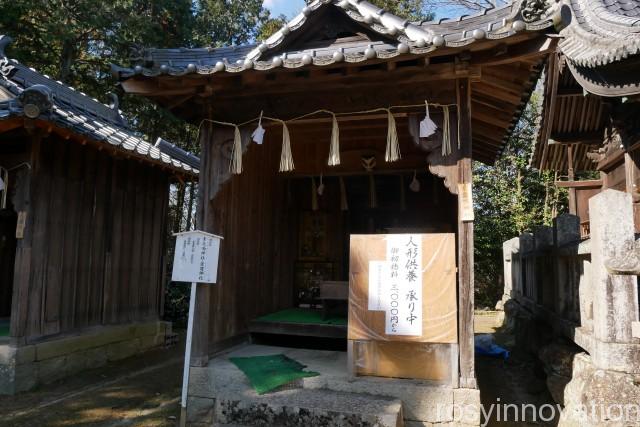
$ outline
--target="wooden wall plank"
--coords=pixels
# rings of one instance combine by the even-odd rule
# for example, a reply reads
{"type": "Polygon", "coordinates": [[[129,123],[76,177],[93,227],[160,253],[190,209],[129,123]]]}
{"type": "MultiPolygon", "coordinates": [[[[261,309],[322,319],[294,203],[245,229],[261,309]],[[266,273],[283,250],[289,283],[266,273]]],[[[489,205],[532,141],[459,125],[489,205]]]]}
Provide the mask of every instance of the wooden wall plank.
{"type": "Polygon", "coordinates": [[[36,183],[34,172],[39,166],[39,162],[41,142],[41,137],[39,136],[26,141],[25,146],[25,158],[32,168],[20,168],[16,174],[19,186],[13,200],[14,206],[17,212],[23,212],[26,216],[26,220],[23,238],[17,240],[12,301],[12,309],[10,327],[10,336],[19,342],[23,342],[28,329],[29,292],[32,272],[32,242],[34,230],[34,206],[32,201],[36,183]]]}
{"type": "Polygon", "coordinates": [[[67,198],[70,197],[66,183],[69,166],[68,161],[68,152],[69,148],[67,144],[55,144],[54,151],[52,170],[51,179],[53,187],[49,196],[49,208],[47,218],[47,239],[44,245],[47,254],[45,272],[44,297],[42,333],[46,335],[55,334],[60,331],[60,322],[62,287],[63,280],[61,267],[64,255],[64,241],[67,218],[65,207],[68,202],[67,198]]]}
{"type": "Polygon", "coordinates": [[[62,264],[63,272],[62,305],[63,309],[61,315],[61,330],[68,330],[74,328],[74,316],[75,310],[68,308],[76,306],[76,290],[78,286],[78,259],[80,255],[80,248],[79,241],[81,234],[80,226],[81,222],[79,217],[81,213],[80,204],[83,186],[84,153],[80,147],[70,147],[69,154],[69,175],[65,185],[68,190],[68,198],[66,202],[65,215],[66,216],[64,245],[63,249],[64,259],[62,264]]]}
{"type": "Polygon", "coordinates": [[[168,195],[168,173],[133,160],[115,160],[107,153],[54,136],[47,137],[43,144],[36,141],[31,156],[32,171],[22,184],[18,208],[28,211],[25,238],[20,240],[16,253],[14,291],[15,312],[12,316],[12,336],[25,342],[56,334],[63,334],[98,325],[138,321],[159,318],[163,287],[161,283],[168,195]]]}

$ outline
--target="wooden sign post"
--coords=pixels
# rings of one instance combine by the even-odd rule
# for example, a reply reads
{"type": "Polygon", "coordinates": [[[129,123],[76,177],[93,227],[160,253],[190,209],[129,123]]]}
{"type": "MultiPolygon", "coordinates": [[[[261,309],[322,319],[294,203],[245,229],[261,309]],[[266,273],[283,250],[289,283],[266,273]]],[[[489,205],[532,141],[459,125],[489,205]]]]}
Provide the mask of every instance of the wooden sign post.
{"type": "Polygon", "coordinates": [[[221,237],[201,231],[189,231],[176,234],[176,242],[172,275],[172,282],[191,282],[191,290],[185,353],[181,402],[181,426],[186,425],[186,413],[193,331],[197,284],[211,284],[216,283],[221,237]]]}

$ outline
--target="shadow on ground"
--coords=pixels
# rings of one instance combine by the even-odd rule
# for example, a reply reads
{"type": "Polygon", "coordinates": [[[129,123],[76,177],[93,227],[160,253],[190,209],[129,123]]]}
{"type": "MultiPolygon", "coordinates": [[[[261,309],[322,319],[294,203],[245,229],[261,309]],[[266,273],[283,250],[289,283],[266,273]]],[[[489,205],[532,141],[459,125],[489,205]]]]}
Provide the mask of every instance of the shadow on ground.
{"type": "Polygon", "coordinates": [[[179,397],[181,388],[183,343],[179,344],[170,349],[157,350],[100,368],[84,372],[65,380],[44,386],[34,391],[13,396],[0,396],[0,427],[20,427],[45,426],[50,427],[77,426],[135,426],[174,427],[178,423],[180,411],[179,397]]]}
{"type": "Polygon", "coordinates": [[[481,401],[485,412],[491,415],[487,418],[483,418],[483,424],[490,427],[535,426],[557,426],[560,409],[553,400],[547,389],[543,370],[536,358],[517,350],[512,336],[500,329],[498,313],[494,312],[480,312],[476,314],[475,334],[493,334],[496,343],[510,350],[511,356],[507,361],[483,356],[476,356],[476,372],[481,395],[481,401]]]}

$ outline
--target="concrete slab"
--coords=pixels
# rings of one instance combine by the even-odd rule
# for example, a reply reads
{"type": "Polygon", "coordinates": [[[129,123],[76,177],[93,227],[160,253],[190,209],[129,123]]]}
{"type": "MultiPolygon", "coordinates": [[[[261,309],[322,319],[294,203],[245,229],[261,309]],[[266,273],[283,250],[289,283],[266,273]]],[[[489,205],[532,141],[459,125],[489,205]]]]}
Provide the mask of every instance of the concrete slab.
{"type": "MultiPolygon", "coordinates": [[[[301,349],[254,345],[245,345],[219,355],[211,360],[206,370],[198,373],[202,378],[196,379],[192,373],[191,382],[197,387],[190,387],[190,395],[196,395],[217,400],[218,407],[220,397],[227,399],[230,395],[252,400],[272,399],[278,401],[281,393],[292,393],[290,389],[261,396],[256,394],[245,375],[233,364],[228,361],[229,357],[245,357],[283,354],[307,366],[308,370],[320,373],[317,377],[305,378],[289,387],[294,389],[311,390],[327,392],[337,396],[343,393],[368,396],[369,400],[380,398],[402,401],[404,421],[417,421],[435,423],[453,422],[454,392],[451,386],[429,381],[405,379],[370,377],[352,377],[348,372],[347,354],[343,352],[301,349]],[[208,388],[203,386],[208,380],[208,388]]],[[[218,421],[233,424],[234,420],[218,421]]]]}

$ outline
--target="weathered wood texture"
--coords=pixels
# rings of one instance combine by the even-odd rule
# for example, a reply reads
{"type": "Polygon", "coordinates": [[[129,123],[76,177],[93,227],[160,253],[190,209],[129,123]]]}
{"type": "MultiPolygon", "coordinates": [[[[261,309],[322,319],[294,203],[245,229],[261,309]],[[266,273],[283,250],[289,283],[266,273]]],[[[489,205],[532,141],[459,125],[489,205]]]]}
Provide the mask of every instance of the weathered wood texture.
{"type": "MultiPolygon", "coordinates": [[[[473,221],[463,221],[459,208],[458,233],[458,302],[459,326],[460,376],[460,387],[476,388],[474,354],[474,226],[473,221]]],[[[470,85],[468,79],[459,79],[457,83],[458,105],[460,122],[459,127],[461,146],[461,158],[458,162],[458,169],[459,173],[458,180],[459,184],[472,184],[472,143],[470,91],[470,85]]]]}
{"type": "Polygon", "coordinates": [[[457,324],[455,238],[454,234],[434,234],[422,234],[422,265],[426,267],[422,275],[423,321],[421,336],[386,335],[385,330],[385,311],[373,311],[368,309],[369,293],[369,269],[370,261],[381,261],[387,259],[387,243],[384,235],[351,235],[350,266],[349,327],[349,339],[433,343],[457,343],[457,324]]]}
{"type": "MultiPolygon", "coordinates": [[[[209,141],[203,141],[202,157],[204,168],[202,176],[202,199],[204,207],[201,217],[203,230],[223,236],[217,284],[209,288],[209,331],[195,332],[201,336],[197,349],[200,354],[203,350],[204,340],[208,341],[208,349],[213,350],[219,342],[246,333],[251,320],[258,316],[293,306],[293,261],[296,255],[296,222],[292,217],[292,210],[288,203],[287,182],[277,173],[280,156],[280,145],[277,138],[267,138],[263,146],[253,145],[243,156],[243,173],[231,179],[228,173],[233,128],[216,127],[207,131],[209,141]]],[[[206,319],[206,313],[202,313],[201,319],[206,319]]],[[[242,130],[246,140],[247,132],[242,130]]]]}
{"type": "Polygon", "coordinates": [[[162,275],[169,178],[166,173],[133,160],[112,157],[93,148],[50,136],[31,145],[31,175],[22,181],[14,199],[15,210],[26,212],[27,218],[24,238],[19,240],[16,255],[11,336],[28,341],[51,335],[67,333],[91,326],[157,319],[161,311],[162,275]]]}

